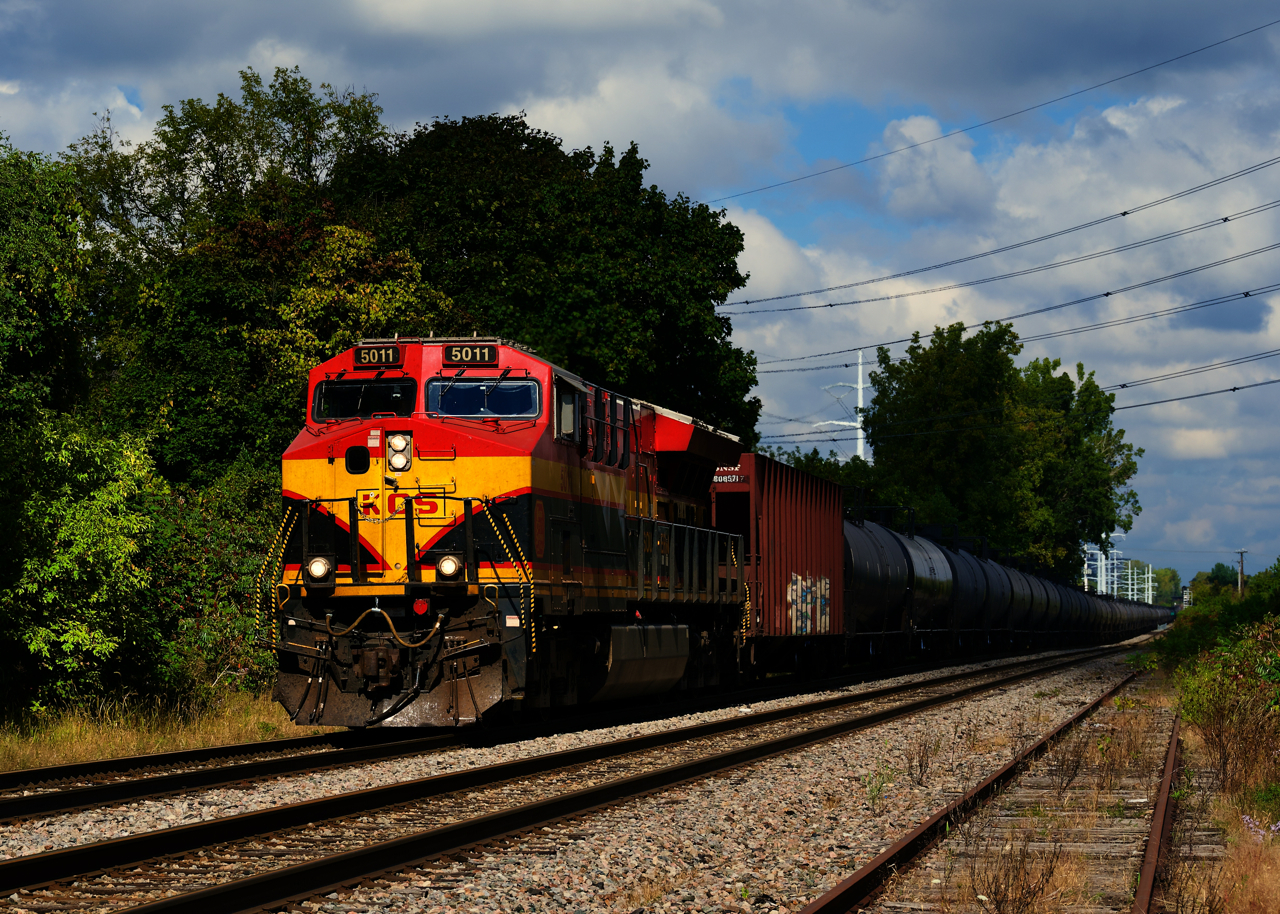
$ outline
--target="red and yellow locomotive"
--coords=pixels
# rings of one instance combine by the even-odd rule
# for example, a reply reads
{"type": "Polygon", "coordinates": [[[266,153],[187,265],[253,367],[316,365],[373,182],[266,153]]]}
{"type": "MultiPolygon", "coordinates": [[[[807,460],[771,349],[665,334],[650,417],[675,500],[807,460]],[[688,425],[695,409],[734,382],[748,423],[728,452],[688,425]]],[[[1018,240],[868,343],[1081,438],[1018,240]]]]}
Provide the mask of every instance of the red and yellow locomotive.
{"type": "Polygon", "coordinates": [[[844,513],[840,487],[758,454],[742,454],[738,439],[688,417],[600,388],[502,339],[400,339],[368,341],[317,366],[309,376],[307,423],[283,457],[284,550],[267,561],[281,564],[272,641],[280,662],[275,695],[299,724],[457,726],[538,709],[724,685],[771,671],[813,673],[898,659],[998,653],[1122,640],[1167,620],[1167,610],[1102,596],[999,564],[956,533],[929,538],[844,513]]]}
{"type": "Polygon", "coordinates": [[[741,450],[736,438],[691,419],[605,390],[542,360],[520,344],[494,339],[399,339],[366,341],[310,372],[307,424],[283,456],[286,545],[273,634],[280,665],[275,694],[297,722],[345,726],[458,726],[515,710],[635,696],[715,681],[746,597],[741,538],[712,530],[708,492],[716,466],[735,463],[741,450]]]}

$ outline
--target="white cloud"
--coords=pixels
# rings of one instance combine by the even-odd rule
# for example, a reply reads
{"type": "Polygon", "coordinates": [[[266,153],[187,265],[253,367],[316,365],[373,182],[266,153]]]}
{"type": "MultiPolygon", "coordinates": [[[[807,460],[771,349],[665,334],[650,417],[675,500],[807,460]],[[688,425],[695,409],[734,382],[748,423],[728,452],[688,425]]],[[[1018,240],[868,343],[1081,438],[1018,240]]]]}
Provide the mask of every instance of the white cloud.
{"type": "Polygon", "coordinates": [[[16,95],[20,90],[20,83],[17,81],[0,81],[0,94],[9,95],[16,95]]]}
{"type": "Polygon", "coordinates": [[[361,0],[353,4],[355,14],[367,17],[382,28],[402,32],[407,31],[434,37],[466,38],[512,32],[597,31],[656,26],[717,26],[723,22],[723,15],[715,5],[701,0],[650,0],[640,3],[629,0],[361,0]]]}

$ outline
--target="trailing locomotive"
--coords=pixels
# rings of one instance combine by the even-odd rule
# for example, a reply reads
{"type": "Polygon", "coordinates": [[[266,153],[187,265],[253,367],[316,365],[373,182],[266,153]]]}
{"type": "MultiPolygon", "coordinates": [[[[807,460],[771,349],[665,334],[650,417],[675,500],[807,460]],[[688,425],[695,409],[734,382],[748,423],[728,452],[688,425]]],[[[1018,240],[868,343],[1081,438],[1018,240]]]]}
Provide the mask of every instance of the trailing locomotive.
{"type": "Polygon", "coordinates": [[[590,384],[513,342],[489,338],[366,340],[310,372],[306,424],[283,457],[284,526],[269,565],[280,564],[271,639],[280,662],[274,695],[298,723],[346,726],[461,726],[546,708],[732,685],[778,668],[829,669],[922,651],[942,653],[1116,640],[1153,628],[1164,613],[1149,606],[1097,599],[920,537],[843,514],[840,488],[757,454],[743,454],[738,439],[697,420],[590,384]]]}

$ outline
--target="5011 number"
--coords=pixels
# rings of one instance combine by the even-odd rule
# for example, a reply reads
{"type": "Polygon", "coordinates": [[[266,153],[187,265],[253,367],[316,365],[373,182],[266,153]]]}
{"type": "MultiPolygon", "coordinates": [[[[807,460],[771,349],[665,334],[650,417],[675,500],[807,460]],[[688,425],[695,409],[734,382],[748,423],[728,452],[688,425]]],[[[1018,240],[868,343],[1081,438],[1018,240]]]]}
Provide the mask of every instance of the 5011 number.
{"type": "Polygon", "coordinates": [[[444,349],[444,364],[449,366],[458,365],[495,365],[498,360],[497,347],[492,345],[446,345],[444,349]]]}
{"type": "Polygon", "coordinates": [[[401,360],[400,347],[391,345],[389,346],[380,346],[360,347],[355,350],[354,357],[355,368],[368,367],[382,367],[399,364],[401,360]]]}

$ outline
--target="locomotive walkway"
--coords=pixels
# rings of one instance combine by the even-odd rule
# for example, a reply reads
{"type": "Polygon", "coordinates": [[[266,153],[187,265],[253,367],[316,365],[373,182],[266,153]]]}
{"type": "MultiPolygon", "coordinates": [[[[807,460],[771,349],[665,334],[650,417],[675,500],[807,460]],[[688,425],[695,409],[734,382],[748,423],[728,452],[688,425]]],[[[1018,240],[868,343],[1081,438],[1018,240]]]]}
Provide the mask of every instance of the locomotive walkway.
{"type": "Polygon", "coordinates": [[[1025,661],[998,669],[952,675],[676,730],[444,775],[0,862],[0,893],[19,893],[18,904],[24,910],[117,910],[144,902],[139,910],[226,911],[254,909],[326,893],[369,876],[588,811],[1030,679],[1131,648],[1121,647],[1083,653],[1065,659],[1025,661]]]}

